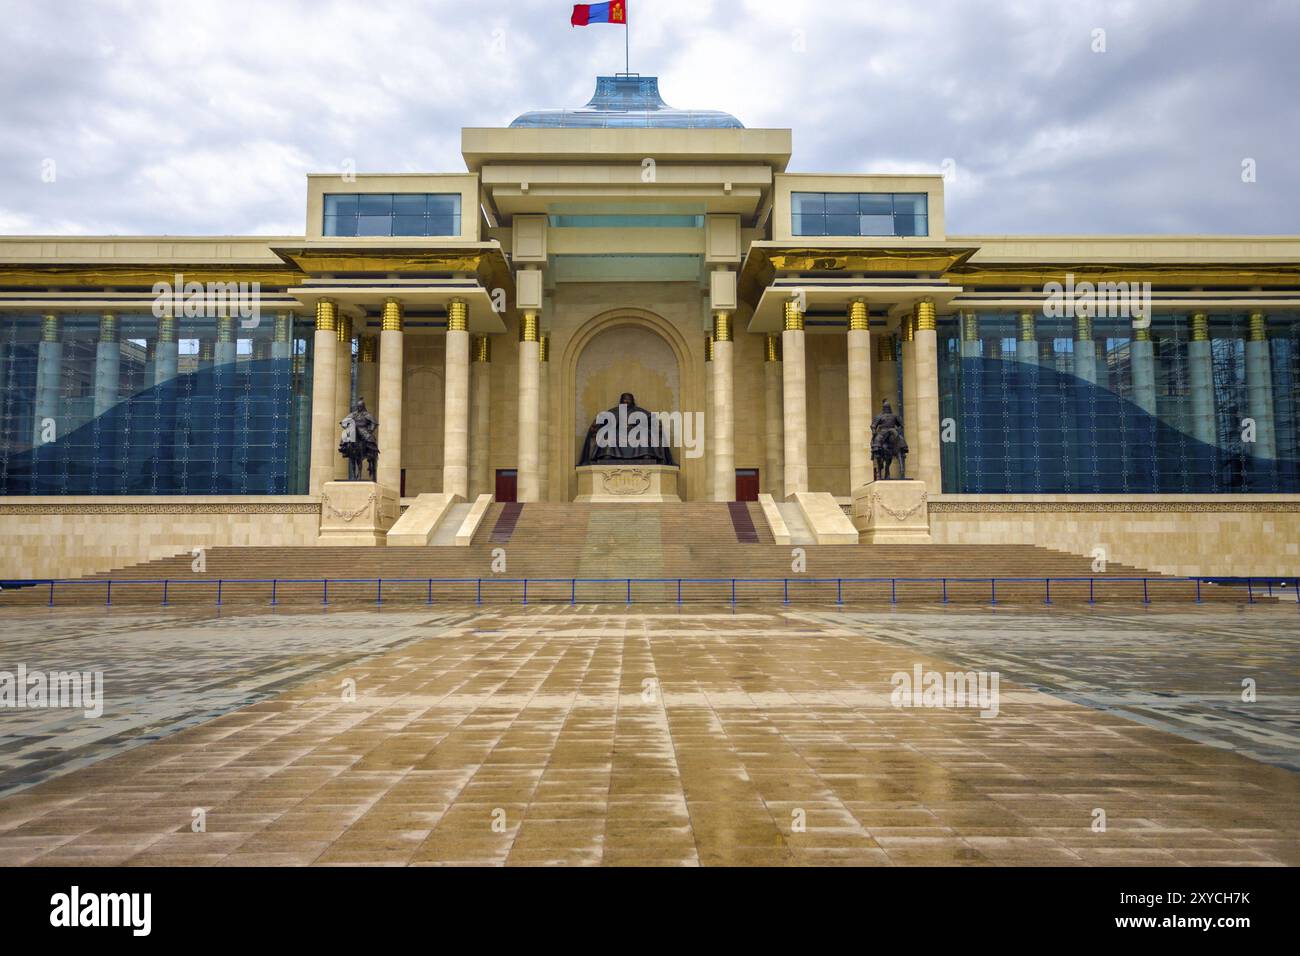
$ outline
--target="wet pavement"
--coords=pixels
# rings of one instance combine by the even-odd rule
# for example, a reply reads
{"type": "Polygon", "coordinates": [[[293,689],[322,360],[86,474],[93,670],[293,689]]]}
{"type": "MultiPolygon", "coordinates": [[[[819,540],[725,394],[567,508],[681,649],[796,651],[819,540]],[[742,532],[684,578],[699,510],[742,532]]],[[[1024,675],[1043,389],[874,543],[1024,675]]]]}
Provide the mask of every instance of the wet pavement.
{"type": "Polygon", "coordinates": [[[1297,720],[1300,618],[1292,608],[1200,609],[1193,613],[959,611],[873,614],[794,607],[770,611],[644,610],[589,606],[430,613],[361,611],[216,617],[201,614],[7,611],[1,622],[0,671],[102,670],[105,700],[102,718],[67,710],[0,708],[0,864],[957,864],[1299,864],[1300,786],[1297,720]],[[1254,681],[1254,701],[1242,700],[1243,680],[1254,681]]]}

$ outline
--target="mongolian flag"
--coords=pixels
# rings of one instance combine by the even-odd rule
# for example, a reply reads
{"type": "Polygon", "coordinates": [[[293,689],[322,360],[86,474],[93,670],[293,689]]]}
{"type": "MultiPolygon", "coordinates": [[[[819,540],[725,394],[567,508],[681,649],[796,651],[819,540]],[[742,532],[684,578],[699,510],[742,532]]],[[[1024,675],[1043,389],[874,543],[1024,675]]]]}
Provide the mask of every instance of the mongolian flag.
{"type": "Polygon", "coordinates": [[[571,19],[571,26],[582,26],[605,23],[610,24],[627,25],[627,7],[626,0],[610,0],[610,2],[591,4],[574,4],[571,19]]]}

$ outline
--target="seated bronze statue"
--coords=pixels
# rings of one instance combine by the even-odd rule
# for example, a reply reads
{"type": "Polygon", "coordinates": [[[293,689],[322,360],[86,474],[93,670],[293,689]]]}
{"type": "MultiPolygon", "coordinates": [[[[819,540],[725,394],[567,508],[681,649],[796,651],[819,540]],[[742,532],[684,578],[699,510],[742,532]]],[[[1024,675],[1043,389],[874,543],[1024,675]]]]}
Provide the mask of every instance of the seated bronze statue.
{"type": "Polygon", "coordinates": [[[674,465],[671,447],[667,444],[656,415],[636,405],[632,393],[622,393],[618,406],[598,414],[588,430],[582,449],[579,465],[612,464],[637,464],[674,465]]]}

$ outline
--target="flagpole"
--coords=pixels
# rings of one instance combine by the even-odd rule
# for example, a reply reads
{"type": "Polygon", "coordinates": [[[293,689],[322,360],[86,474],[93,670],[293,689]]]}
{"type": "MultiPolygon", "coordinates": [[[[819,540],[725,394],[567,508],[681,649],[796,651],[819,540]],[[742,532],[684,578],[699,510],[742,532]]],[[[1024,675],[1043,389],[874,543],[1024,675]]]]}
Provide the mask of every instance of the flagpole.
{"type": "Polygon", "coordinates": [[[625,22],[625,73],[630,75],[630,22],[625,22]]]}

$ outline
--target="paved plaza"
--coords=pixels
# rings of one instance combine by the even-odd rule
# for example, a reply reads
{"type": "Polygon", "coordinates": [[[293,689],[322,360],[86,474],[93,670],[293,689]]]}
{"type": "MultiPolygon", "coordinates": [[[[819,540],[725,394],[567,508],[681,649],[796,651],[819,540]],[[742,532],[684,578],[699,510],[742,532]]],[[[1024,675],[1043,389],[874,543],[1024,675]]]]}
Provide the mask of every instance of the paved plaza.
{"type": "Polygon", "coordinates": [[[0,864],[388,864],[869,864],[1143,864],[1166,865],[1300,864],[1300,617],[1293,606],[1258,606],[1188,612],[967,610],[879,613],[820,608],[642,610],[600,606],[239,615],[5,609],[0,620],[0,671],[103,671],[104,715],[49,709],[0,709],[0,864]],[[991,696],[930,701],[919,690],[900,699],[900,678],[960,672],[998,679],[991,696]]]}

